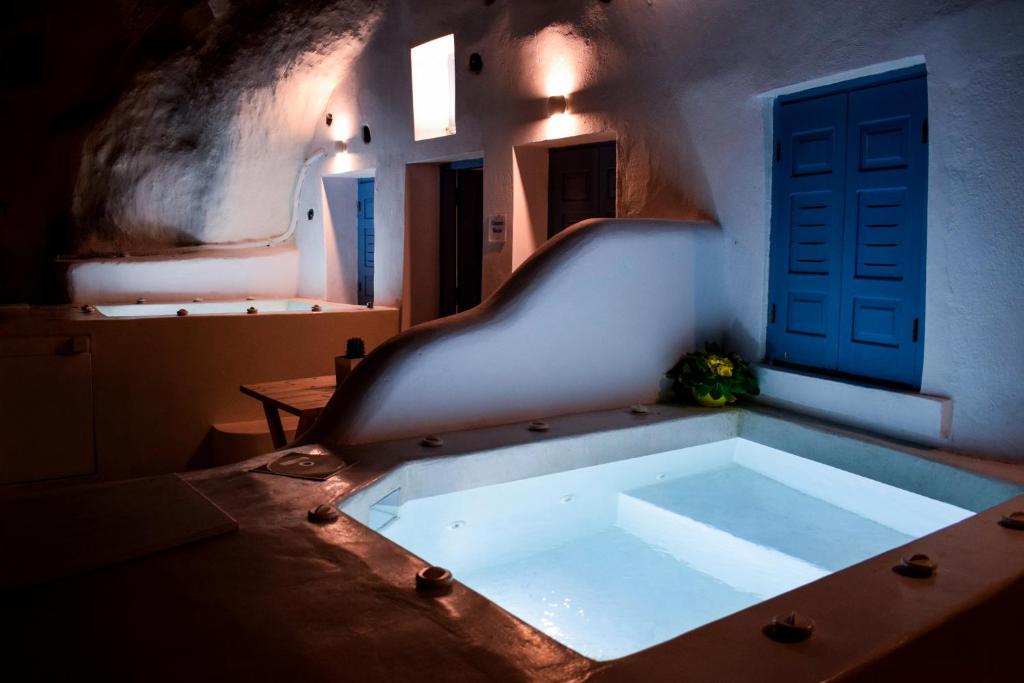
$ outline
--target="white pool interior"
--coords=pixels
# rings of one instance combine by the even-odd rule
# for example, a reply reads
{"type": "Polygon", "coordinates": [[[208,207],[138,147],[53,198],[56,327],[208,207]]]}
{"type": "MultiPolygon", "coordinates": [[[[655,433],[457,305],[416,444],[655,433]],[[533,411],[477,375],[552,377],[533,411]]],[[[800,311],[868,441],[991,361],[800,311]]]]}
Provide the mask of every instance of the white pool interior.
{"type": "Polygon", "coordinates": [[[615,659],[654,645],[971,516],[974,512],[741,438],[732,439],[578,469],[400,502],[401,491],[390,493],[370,508],[368,525],[430,563],[451,569],[455,578],[533,626],[584,655],[597,660],[615,659]]]}
{"type": "Polygon", "coordinates": [[[261,313],[311,312],[313,304],[319,305],[322,311],[364,310],[363,306],[314,300],[284,299],[261,299],[255,300],[210,301],[195,301],[171,303],[139,303],[100,305],[96,308],[102,315],[110,317],[152,317],[177,316],[179,309],[186,309],[190,315],[209,315],[246,314],[251,306],[261,313]]]}

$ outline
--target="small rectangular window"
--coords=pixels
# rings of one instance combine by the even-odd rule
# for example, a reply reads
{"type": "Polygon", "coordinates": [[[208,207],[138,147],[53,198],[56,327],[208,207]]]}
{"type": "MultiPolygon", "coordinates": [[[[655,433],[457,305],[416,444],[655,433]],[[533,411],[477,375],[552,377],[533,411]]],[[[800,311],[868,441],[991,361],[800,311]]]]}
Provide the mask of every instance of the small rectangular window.
{"type": "Polygon", "coordinates": [[[456,134],[455,109],[455,86],[454,35],[450,34],[412,48],[410,52],[413,95],[414,137],[416,141],[456,134]]]}

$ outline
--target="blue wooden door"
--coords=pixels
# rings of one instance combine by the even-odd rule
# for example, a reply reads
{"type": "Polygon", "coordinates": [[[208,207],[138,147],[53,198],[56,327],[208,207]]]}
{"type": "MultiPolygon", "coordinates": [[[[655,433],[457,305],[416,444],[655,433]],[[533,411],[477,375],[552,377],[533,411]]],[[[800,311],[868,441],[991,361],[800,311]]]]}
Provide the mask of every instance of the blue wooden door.
{"type": "Polygon", "coordinates": [[[913,386],[920,384],[923,323],[925,208],[927,168],[926,99],[924,71],[915,70],[858,81],[776,100],[770,278],[770,301],[767,350],[769,360],[913,386]]]}
{"type": "Polygon", "coordinates": [[[359,179],[358,184],[357,224],[358,256],[357,274],[358,280],[358,304],[364,304],[372,302],[374,295],[373,279],[374,275],[374,192],[375,184],[374,179],[359,179]]]}

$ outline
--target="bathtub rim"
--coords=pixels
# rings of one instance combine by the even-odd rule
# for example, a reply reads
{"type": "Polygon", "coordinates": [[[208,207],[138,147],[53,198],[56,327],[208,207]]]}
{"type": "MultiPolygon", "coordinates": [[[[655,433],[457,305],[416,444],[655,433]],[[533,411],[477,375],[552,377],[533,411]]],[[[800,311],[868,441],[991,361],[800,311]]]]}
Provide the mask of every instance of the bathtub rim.
{"type": "MultiPolygon", "coordinates": [[[[920,446],[829,423],[780,409],[762,406],[748,406],[719,409],[692,408],[657,403],[648,416],[636,416],[623,409],[544,418],[552,429],[539,435],[528,431],[526,423],[439,434],[446,443],[440,449],[424,448],[416,438],[348,446],[339,455],[352,465],[345,478],[359,474],[371,453],[387,454],[385,467],[382,459],[368,470],[369,478],[358,481],[331,504],[358,521],[349,511],[380,493],[382,498],[398,487],[403,491],[402,501],[604,464],[739,437],[972,511],[976,514],[1024,492],[1024,468],[936,448],[920,446]],[[624,439],[646,430],[642,447],[626,453],[614,452],[614,446],[607,446],[600,452],[573,453],[571,459],[542,459],[548,443],[563,444],[581,437],[589,443],[612,435],[624,439]],[[527,462],[517,475],[497,476],[501,469],[478,473],[476,478],[457,486],[450,470],[479,465],[476,470],[489,470],[481,456],[507,461],[518,458],[527,462]],[[443,472],[433,478],[446,486],[424,491],[408,482],[421,472],[434,469],[443,472]],[[852,447],[854,452],[816,449],[839,438],[852,447]],[[672,433],[683,424],[705,430],[672,433]],[[795,446],[782,440],[797,437],[802,441],[795,446]],[[958,483],[976,487],[973,492],[957,487],[958,483]]],[[[313,444],[288,450],[324,449],[319,444],[313,444]]]]}
{"type": "MultiPolygon", "coordinates": [[[[375,310],[397,310],[396,307],[382,305],[371,308],[355,304],[303,297],[258,297],[251,300],[234,298],[204,298],[202,302],[194,302],[147,300],[142,305],[176,306],[187,309],[191,303],[234,303],[254,305],[262,302],[273,301],[299,302],[311,306],[317,304],[325,307],[323,311],[301,310],[259,310],[258,315],[330,314],[347,313],[358,313],[375,310]],[[347,308],[331,310],[326,306],[344,306],[347,308]]],[[[103,312],[103,308],[113,306],[128,306],[141,305],[137,302],[111,302],[92,305],[94,310],[88,316],[98,320],[128,320],[178,318],[174,312],[156,315],[151,314],[129,315],[109,315],[103,312]]],[[[200,317],[204,319],[223,317],[244,317],[250,314],[243,310],[238,312],[194,313],[190,311],[188,316],[179,317],[200,317]]],[[[72,309],[81,311],[81,306],[73,304],[72,309]]]]}
{"type": "MultiPolygon", "coordinates": [[[[944,471],[959,471],[1011,493],[1005,498],[981,509],[969,508],[974,514],[964,520],[782,594],[733,613],[648,648],[611,660],[594,660],[574,650],[509,613],[502,606],[455,579],[455,585],[507,614],[531,633],[587,663],[596,672],[607,672],[612,680],[633,680],[633,674],[617,677],[623,669],[649,670],[655,656],[676,661],[676,654],[718,631],[732,632],[739,624],[764,623],[776,612],[788,612],[795,604],[811,604],[812,617],[820,613],[813,606],[826,586],[831,610],[849,600],[852,585],[863,585],[865,578],[850,580],[869,571],[880,586],[912,580],[899,577],[889,570],[904,556],[925,550],[939,559],[949,575],[949,559],[956,555],[971,557],[972,552],[961,552],[968,543],[973,553],[1005,554],[1005,548],[985,539],[1013,534],[993,523],[1012,509],[1024,509],[1024,471],[1017,465],[990,461],[944,450],[918,447],[774,408],[746,406],[714,410],[658,404],[652,412],[655,424],[671,427],[687,421],[732,421],[739,437],[763,443],[743,432],[744,419],[760,426],[785,423],[789,428],[807,430],[822,437],[839,437],[868,447],[886,449],[902,458],[916,458],[944,471]]],[[[522,437],[527,432],[521,424],[442,434],[446,447],[458,452],[438,454],[411,439],[352,446],[342,455],[350,465],[342,473],[351,485],[330,500],[346,523],[344,548],[359,555],[349,544],[358,537],[357,546],[368,545],[376,555],[388,548],[406,562],[430,564],[405,548],[369,527],[341,506],[361,496],[375,502],[378,490],[387,495],[394,476],[412,464],[424,466],[444,462],[465,462],[482,451],[471,447],[501,435],[522,437]],[[371,451],[385,456],[385,462],[364,459],[371,451]]],[[[1007,545],[1019,548],[1015,563],[1002,562],[998,577],[979,577],[969,565],[954,590],[935,599],[948,607],[936,614],[934,608],[923,610],[926,623],[886,632],[884,647],[876,642],[862,651],[869,657],[880,657],[948,623],[980,603],[978,595],[993,596],[1024,580],[1024,554],[1018,554],[1024,533],[1018,538],[1010,538],[1007,545]]],[[[573,423],[566,434],[541,433],[541,438],[571,439],[581,435],[571,430],[604,422],[604,428],[581,432],[599,438],[610,433],[628,434],[652,416],[634,416],[626,409],[545,418],[552,425],[573,423]],[[620,418],[615,425],[607,425],[609,418],[620,418]]],[[[497,444],[488,451],[503,454],[530,442],[515,437],[516,443],[497,444]]],[[[839,671],[857,670],[875,660],[860,658],[856,663],[840,665],[839,671]]],[[[780,645],[765,638],[758,630],[751,643],[759,647],[780,645]]],[[[378,576],[387,581],[390,567],[382,567],[378,576]]],[[[635,453],[605,461],[612,462],[642,455],[635,453]]],[[[324,449],[316,444],[289,450],[324,449]]],[[[560,467],[547,473],[571,470],[576,467],[560,467]]],[[[957,567],[957,575],[964,573],[964,566],[957,567]]]]}

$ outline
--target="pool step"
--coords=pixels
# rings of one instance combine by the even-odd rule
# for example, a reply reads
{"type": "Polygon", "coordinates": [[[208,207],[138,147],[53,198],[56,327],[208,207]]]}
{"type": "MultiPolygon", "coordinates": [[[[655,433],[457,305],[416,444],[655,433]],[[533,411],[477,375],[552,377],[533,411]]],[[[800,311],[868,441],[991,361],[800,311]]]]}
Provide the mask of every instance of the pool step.
{"type": "Polygon", "coordinates": [[[401,488],[393,490],[379,500],[370,507],[367,525],[375,531],[381,531],[395,521],[398,517],[399,509],[401,502],[401,488]]]}
{"type": "Polygon", "coordinates": [[[623,493],[618,496],[616,526],[671,555],[681,562],[726,584],[736,590],[752,594],[763,599],[777,595],[825,576],[831,572],[823,568],[775,549],[757,544],[686,516],[671,511],[631,495],[623,493]]]}

